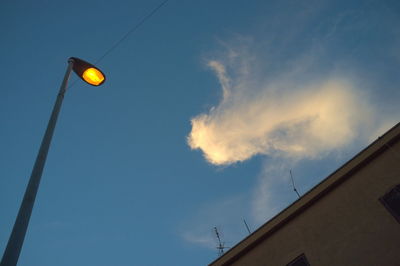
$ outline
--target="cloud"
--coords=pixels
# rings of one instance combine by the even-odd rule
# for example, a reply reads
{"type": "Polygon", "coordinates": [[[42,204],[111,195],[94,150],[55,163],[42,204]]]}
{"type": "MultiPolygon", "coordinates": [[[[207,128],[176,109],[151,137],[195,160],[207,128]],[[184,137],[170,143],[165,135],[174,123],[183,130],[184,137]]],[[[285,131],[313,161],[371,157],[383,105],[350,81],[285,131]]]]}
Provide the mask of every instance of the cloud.
{"type": "Polygon", "coordinates": [[[224,99],[228,98],[229,94],[230,80],[227,76],[226,74],[226,70],[224,66],[224,65],[217,61],[212,60],[208,62],[208,66],[214,70],[218,78],[223,91],[223,99],[224,99]]]}
{"type": "Polygon", "coordinates": [[[203,232],[199,232],[187,231],[183,232],[182,236],[184,240],[190,243],[200,245],[206,248],[213,249],[214,249],[217,244],[213,237],[210,230],[207,231],[210,231],[205,233],[203,232]]]}
{"type": "MultiPolygon", "coordinates": [[[[191,119],[192,129],[186,140],[191,148],[201,150],[206,160],[213,165],[228,165],[248,160],[257,155],[264,155],[262,170],[256,179],[256,183],[251,193],[250,200],[247,204],[249,222],[255,225],[260,225],[298,198],[291,189],[289,170],[297,167],[298,162],[306,160],[317,161],[337,151],[342,152],[357,143],[364,143],[376,135],[376,129],[387,123],[387,119],[377,119],[375,105],[371,103],[369,92],[363,89],[362,84],[348,73],[337,71],[319,71],[322,63],[314,49],[286,61],[274,69],[269,64],[265,65],[249,52],[251,48],[239,44],[238,49],[228,47],[226,55],[207,62],[207,66],[212,70],[221,86],[221,98],[217,105],[191,119]],[[262,71],[263,66],[271,73],[262,71]]],[[[212,240],[209,235],[205,237],[205,227],[201,230],[186,232],[184,238],[190,242],[208,246],[212,240]]],[[[231,219],[227,217],[226,208],[222,208],[225,217],[221,224],[226,226],[231,219]]],[[[299,179],[298,181],[308,185],[309,181],[299,179]]],[[[233,226],[228,226],[232,236],[233,226]]],[[[234,218],[240,221],[240,216],[234,218]]],[[[209,223],[207,229],[213,226],[209,223]]]]}
{"type": "MultiPolygon", "coordinates": [[[[276,1],[275,5],[264,12],[260,24],[245,36],[238,34],[219,43],[223,45],[223,53],[208,57],[206,64],[216,77],[221,87],[221,97],[216,105],[191,118],[191,130],[186,140],[191,149],[200,150],[207,161],[214,165],[229,165],[248,160],[258,155],[262,156],[262,169],[259,175],[249,181],[255,181],[254,188],[249,193],[246,209],[251,223],[259,225],[275,215],[297,197],[292,190],[289,177],[289,169],[295,169],[297,181],[303,193],[348,159],[368,143],[397,123],[400,111],[398,103],[399,94],[397,68],[398,70],[399,40],[398,27],[392,27],[399,24],[398,14],[375,1],[354,5],[337,5],[337,1],[276,1]]],[[[225,225],[231,221],[231,214],[224,214],[228,208],[222,208],[219,217],[227,216],[218,223],[225,225]]],[[[201,230],[196,235],[203,242],[201,230]]]]}
{"type": "Polygon", "coordinates": [[[208,162],[217,165],[227,165],[247,160],[256,155],[289,156],[312,158],[343,147],[357,139],[369,140],[373,134],[366,133],[387,124],[398,121],[399,108],[397,102],[399,95],[397,74],[400,35],[398,30],[399,18],[390,3],[380,4],[375,1],[363,2],[358,5],[341,5],[334,1],[311,1],[298,2],[288,1],[273,1],[274,8],[267,9],[265,15],[256,27],[246,34],[237,34],[220,41],[224,51],[216,56],[210,56],[206,63],[215,74],[221,86],[222,95],[218,104],[191,119],[192,129],[186,140],[191,148],[201,150],[208,162]]]}
{"type": "MultiPolygon", "coordinates": [[[[247,160],[258,154],[269,155],[276,155],[313,158],[324,152],[339,148],[347,144],[357,136],[360,124],[370,116],[372,109],[364,99],[360,97],[358,91],[350,81],[339,77],[328,77],[300,84],[294,79],[303,73],[306,74],[306,70],[300,71],[301,66],[297,64],[287,71],[287,75],[281,74],[279,79],[271,80],[261,85],[253,80],[252,72],[239,70],[247,58],[238,58],[228,67],[233,69],[235,73],[242,73],[232,78],[227,73],[227,67],[222,61],[211,60],[207,63],[215,73],[221,85],[223,93],[220,103],[205,113],[198,115],[191,120],[192,129],[188,137],[188,144],[193,149],[201,149],[208,162],[217,165],[226,165],[247,160]],[[239,66],[235,65],[239,59],[239,66]]],[[[235,57],[240,57],[237,52],[235,57]]]]}

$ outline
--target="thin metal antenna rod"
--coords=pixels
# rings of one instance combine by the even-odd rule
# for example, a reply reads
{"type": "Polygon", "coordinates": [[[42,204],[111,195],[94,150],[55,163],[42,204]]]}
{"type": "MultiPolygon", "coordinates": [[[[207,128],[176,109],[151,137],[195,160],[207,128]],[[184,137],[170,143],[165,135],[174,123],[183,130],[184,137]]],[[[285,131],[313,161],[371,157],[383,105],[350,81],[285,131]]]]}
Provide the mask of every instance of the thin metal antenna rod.
{"type": "Polygon", "coordinates": [[[293,189],[296,194],[297,194],[298,198],[300,198],[301,197],[297,189],[296,188],[292,174],[292,170],[290,168],[290,173],[293,189]]]}
{"type": "Polygon", "coordinates": [[[250,236],[251,232],[249,228],[248,224],[247,224],[245,219],[243,219],[243,221],[250,236]]]}
{"type": "Polygon", "coordinates": [[[34,204],[48,152],[62,103],[71,71],[73,66],[73,61],[70,60],[61,86],[46,130],[32,171],[27,188],[16,219],[13,228],[0,264],[0,266],[13,266],[17,265],[19,257],[23,244],[34,204]]]}

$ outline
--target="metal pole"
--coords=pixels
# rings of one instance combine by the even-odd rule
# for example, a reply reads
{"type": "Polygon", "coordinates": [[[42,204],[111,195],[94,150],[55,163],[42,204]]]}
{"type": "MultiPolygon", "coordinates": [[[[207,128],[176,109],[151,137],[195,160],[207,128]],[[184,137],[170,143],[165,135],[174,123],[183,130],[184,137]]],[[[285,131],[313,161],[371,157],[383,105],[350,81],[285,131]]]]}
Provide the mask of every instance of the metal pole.
{"type": "Polygon", "coordinates": [[[31,174],[31,176],[22,201],[14,226],[1,261],[0,266],[13,266],[17,265],[18,259],[20,254],[27,229],[37,193],[46,159],[53,134],[66,89],[68,81],[73,65],[73,60],[68,60],[69,64],[62,83],[45,133],[31,174]]]}

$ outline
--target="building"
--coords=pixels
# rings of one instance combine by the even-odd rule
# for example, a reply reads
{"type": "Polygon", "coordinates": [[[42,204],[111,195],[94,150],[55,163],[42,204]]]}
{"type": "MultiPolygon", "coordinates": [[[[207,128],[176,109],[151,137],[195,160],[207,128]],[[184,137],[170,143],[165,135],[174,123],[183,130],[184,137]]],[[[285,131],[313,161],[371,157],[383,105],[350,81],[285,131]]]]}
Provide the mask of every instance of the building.
{"type": "Polygon", "coordinates": [[[212,266],[232,265],[245,266],[282,266],[287,265],[294,266],[313,265],[324,266],[356,266],[360,265],[377,266],[400,266],[400,122],[303,196],[209,265],[212,266]]]}

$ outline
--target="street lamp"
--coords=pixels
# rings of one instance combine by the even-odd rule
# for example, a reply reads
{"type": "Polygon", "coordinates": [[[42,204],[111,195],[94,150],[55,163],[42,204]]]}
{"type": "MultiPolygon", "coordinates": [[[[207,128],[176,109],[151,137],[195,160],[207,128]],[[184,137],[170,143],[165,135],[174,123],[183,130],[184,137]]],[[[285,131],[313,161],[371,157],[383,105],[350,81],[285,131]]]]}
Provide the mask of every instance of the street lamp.
{"type": "Polygon", "coordinates": [[[81,59],[72,56],[68,61],[68,66],[62,83],[46,130],[44,135],[42,141],[23,199],[9,239],[1,261],[0,266],[13,266],[17,265],[18,260],[28,226],[34,203],[40,182],[47,155],[53,134],[57,119],[66,90],[68,81],[72,70],[84,81],[94,86],[98,86],[104,83],[105,79],[105,75],[97,68],[93,65],[81,59]]]}

